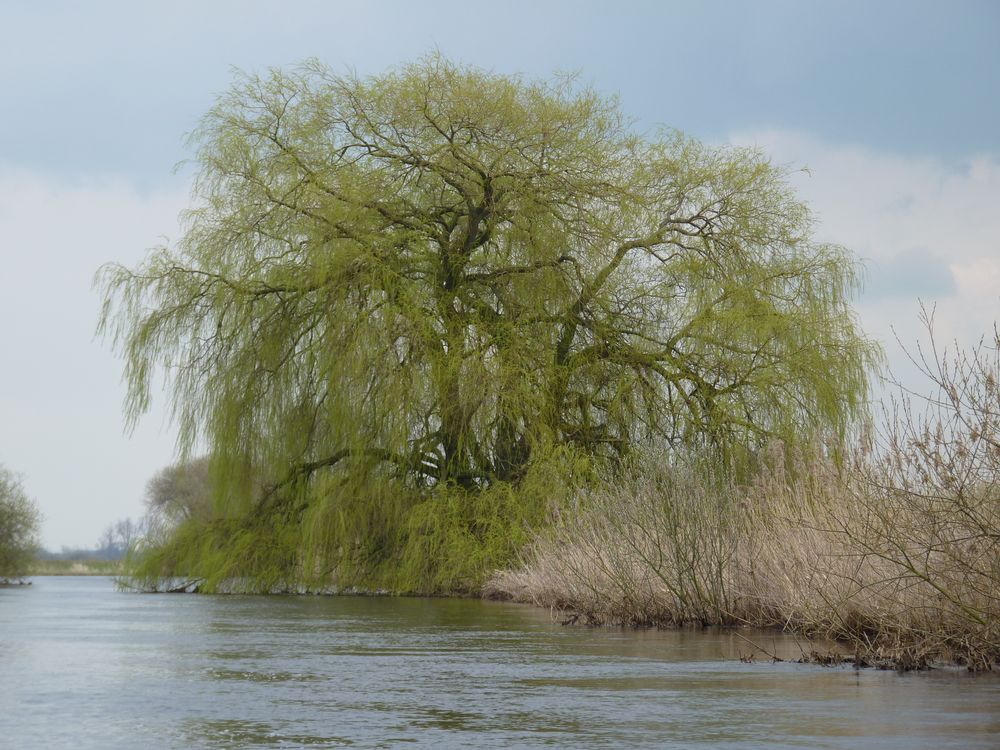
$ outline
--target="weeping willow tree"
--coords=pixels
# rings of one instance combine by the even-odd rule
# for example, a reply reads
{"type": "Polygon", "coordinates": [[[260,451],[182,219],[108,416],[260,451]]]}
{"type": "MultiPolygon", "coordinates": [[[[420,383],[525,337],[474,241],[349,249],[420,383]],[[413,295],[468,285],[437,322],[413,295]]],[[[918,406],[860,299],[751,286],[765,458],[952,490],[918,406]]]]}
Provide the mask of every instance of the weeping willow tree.
{"type": "Polygon", "coordinates": [[[182,574],[257,589],[324,580],[427,591],[472,585],[483,568],[508,558],[568,478],[626,459],[637,448],[706,448],[728,458],[752,455],[765,441],[844,436],[863,406],[873,347],[859,334],[848,305],[857,280],[845,249],[813,241],[809,211],[792,194],[785,171],[754,150],[707,147],[676,132],[637,136],[615,101],[563,79],[541,82],[491,73],[431,57],[380,76],[338,75],[316,62],[262,76],[240,76],[192,135],[200,170],[185,233],[175,249],[158,249],[136,270],[110,265],[99,276],[105,299],[100,328],[123,354],[128,385],[127,417],[134,422],[148,406],[154,373],[167,373],[182,450],[210,446],[217,517],[210,523],[182,524],[168,541],[140,553],[138,570],[149,576],[182,574]]]}

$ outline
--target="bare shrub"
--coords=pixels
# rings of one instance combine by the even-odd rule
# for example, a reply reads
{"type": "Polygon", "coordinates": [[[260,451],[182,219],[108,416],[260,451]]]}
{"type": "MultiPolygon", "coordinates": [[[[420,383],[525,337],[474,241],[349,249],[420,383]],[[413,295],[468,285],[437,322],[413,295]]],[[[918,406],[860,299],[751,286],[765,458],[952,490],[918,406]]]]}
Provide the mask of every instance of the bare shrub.
{"type": "Polygon", "coordinates": [[[1000,335],[997,331],[970,350],[940,350],[934,337],[933,312],[923,309],[921,317],[927,331],[927,348],[919,347],[912,359],[934,387],[929,395],[915,394],[900,387],[882,429],[857,465],[862,484],[862,523],[841,521],[841,528],[854,549],[889,565],[897,586],[906,591],[907,613],[878,635],[886,646],[948,655],[975,668],[987,668],[1000,660],[1000,384],[1000,335]]]}

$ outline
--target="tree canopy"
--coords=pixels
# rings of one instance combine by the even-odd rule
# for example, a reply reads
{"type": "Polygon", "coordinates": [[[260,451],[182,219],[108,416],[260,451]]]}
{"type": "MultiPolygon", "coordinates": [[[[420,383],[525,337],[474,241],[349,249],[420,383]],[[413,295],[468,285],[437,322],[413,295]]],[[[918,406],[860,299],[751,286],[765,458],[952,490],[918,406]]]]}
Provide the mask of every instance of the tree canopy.
{"type": "Polygon", "coordinates": [[[35,503],[29,498],[17,476],[0,465],[0,581],[15,579],[24,575],[33,559],[38,548],[38,530],[41,518],[35,503]]]}
{"type": "Polygon", "coordinates": [[[210,520],[213,511],[211,499],[212,495],[209,471],[209,460],[206,455],[191,460],[177,463],[162,468],[148,481],[146,491],[146,503],[151,517],[160,519],[169,524],[175,524],[194,518],[210,520]]]}
{"type": "Polygon", "coordinates": [[[101,325],[124,355],[132,421],[148,407],[153,374],[166,371],[183,449],[209,446],[222,515],[252,519],[278,508],[340,507],[379,482],[422,498],[447,490],[474,495],[522,485],[540,462],[569,455],[593,463],[618,463],[639,447],[669,451],[677,446],[703,448],[728,458],[751,455],[766,441],[842,437],[862,411],[874,348],[858,331],[849,304],[856,285],[855,264],[846,249],[814,241],[810,212],[791,192],[786,171],[755,150],[706,146],[673,131],[640,136],[613,100],[564,78],[547,82],[486,72],[432,56],[379,76],[338,75],[316,62],[262,76],[241,75],[191,136],[200,170],[185,233],[175,249],[159,248],[136,270],[110,265],[100,275],[105,301],[101,325]]]}

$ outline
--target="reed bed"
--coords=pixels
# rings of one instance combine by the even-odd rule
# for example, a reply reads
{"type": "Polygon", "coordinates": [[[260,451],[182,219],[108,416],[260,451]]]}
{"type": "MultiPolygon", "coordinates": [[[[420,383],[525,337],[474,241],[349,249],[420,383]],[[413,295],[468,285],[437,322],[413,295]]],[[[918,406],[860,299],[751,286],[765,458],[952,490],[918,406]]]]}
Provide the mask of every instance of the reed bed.
{"type": "Polygon", "coordinates": [[[977,500],[890,490],[877,484],[869,466],[846,469],[818,456],[788,471],[775,461],[752,482],[740,486],[685,465],[638,473],[578,496],[577,506],[562,514],[532,544],[521,567],[496,573],[486,586],[487,593],[573,613],[587,623],[638,626],[712,625],[770,627],[841,642],[862,663],[890,664],[899,668],[922,668],[934,662],[960,663],[979,671],[1000,665],[1000,562],[1000,510],[995,487],[982,487],[977,500]]]}

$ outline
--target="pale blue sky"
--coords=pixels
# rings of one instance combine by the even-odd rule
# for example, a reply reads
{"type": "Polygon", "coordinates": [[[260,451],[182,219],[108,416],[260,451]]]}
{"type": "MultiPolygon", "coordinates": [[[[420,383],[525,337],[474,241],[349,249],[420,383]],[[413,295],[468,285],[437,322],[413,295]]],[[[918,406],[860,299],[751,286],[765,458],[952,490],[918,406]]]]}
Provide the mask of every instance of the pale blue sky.
{"type": "Polygon", "coordinates": [[[152,244],[177,237],[176,214],[186,205],[189,171],[171,169],[187,155],[182,138],[230,81],[233,66],[254,72],[315,56],[336,68],[376,72],[434,50],[483,67],[540,77],[572,69],[605,93],[617,93],[641,130],[667,124],[709,141],[759,145],[781,163],[811,168],[793,181],[817,212],[820,238],[846,244],[866,260],[870,282],[858,309],[865,327],[891,347],[891,327],[913,342],[918,298],[938,303],[943,335],[972,341],[1000,314],[1000,2],[624,2],[320,2],[92,2],[0,0],[0,462],[20,472],[45,513],[44,542],[49,546],[92,544],[104,526],[123,516],[141,514],[144,482],[172,459],[173,437],[162,399],[132,437],[121,435],[119,363],[92,335],[98,304],[89,282],[99,264],[113,259],[135,265],[152,244]]]}
{"type": "Polygon", "coordinates": [[[578,70],[602,90],[621,93],[625,109],[644,124],[665,123],[711,140],[733,132],[771,128],[801,130],[831,141],[848,141],[902,153],[952,157],[1000,149],[1000,2],[977,2],[633,2],[337,2],[47,2],[8,0],[0,4],[0,82],[7,114],[0,119],[0,161],[69,174],[112,173],[152,184],[166,179],[173,164],[185,155],[180,138],[230,80],[230,66],[256,70],[317,56],[337,67],[350,65],[362,72],[375,71],[438,47],[444,54],[498,70],[547,75],[557,68],[578,70]]]}

